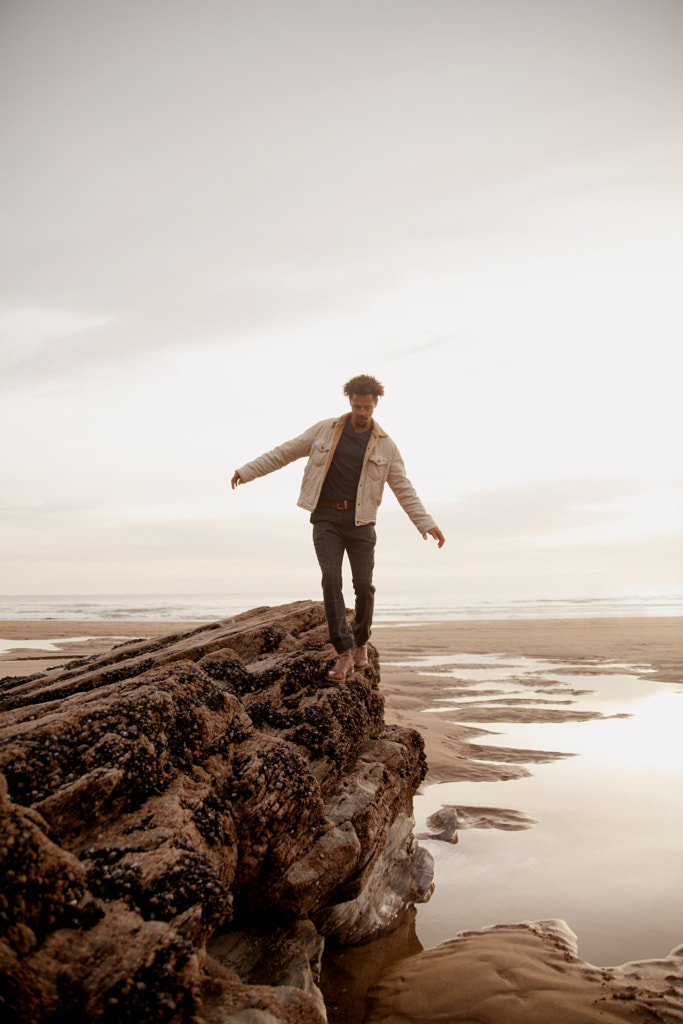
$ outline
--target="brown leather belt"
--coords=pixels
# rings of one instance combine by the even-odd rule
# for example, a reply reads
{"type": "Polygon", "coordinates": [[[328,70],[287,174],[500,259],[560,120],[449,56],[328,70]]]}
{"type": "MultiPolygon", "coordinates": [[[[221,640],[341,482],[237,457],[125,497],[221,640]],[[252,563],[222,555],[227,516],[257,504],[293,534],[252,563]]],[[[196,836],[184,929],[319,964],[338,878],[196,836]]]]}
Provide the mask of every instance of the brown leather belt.
{"type": "Polygon", "coordinates": [[[343,500],[320,499],[317,504],[316,508],[330,509],[334,509],[342,511],[353,511],[355,506],[355,501],[343,500]]]}

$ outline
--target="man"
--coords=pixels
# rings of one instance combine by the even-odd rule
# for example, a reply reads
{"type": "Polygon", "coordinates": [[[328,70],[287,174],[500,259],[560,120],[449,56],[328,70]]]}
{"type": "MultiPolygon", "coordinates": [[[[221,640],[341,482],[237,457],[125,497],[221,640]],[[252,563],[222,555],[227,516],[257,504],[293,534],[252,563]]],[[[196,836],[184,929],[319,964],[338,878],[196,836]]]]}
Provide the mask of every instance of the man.
{"type": "Polygon", "coordinates": [[[384,393],[383,385],[372,376],[359,375],[344,384],[343,393],[349,397],[351,412],[337,418],[320,421],[298,436],[236,470],[231,481],[232,488],[279,469],[299,458],[308,456],[297,505],[311,512],[314,545],[322,573],[323,598],[330,639],[338,655],[336,663],[328,673],[329,680],[342,683],[350,672],[367,664],[367,646],[373,614],[375,588],[372,581],[374,565],[375,522],[385,483],[392,489],[402,507],[422,535],[435,537],[441,549],[446,538],[423,506],[405,472],[404,464],[397,446],[372,417],[379,399],[384,393]],[[355,620],[351,632],[348,625],[342,589],[342,564],[345,551],[349,558],[355,595],[355,620]]]}

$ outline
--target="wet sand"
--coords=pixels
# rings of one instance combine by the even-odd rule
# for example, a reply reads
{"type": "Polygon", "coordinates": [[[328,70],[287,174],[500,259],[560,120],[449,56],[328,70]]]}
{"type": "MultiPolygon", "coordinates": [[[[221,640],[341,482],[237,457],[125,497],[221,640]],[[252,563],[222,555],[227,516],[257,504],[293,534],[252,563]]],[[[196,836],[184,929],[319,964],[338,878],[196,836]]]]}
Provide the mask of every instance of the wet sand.
{"type": "MultiPolygon", "coordinates": [[[[460,724],[452,707],[440,712],[429,711],[449,693],[453,678],[438,673],[438,659],[466,653],[470,667],[476,667],[478,655],[533,658],[569,663],[562,697],[571,694],[572,673],[618,673],[621,665],[636,666],[636,673],[671,685],[677,693],[683,680],[683,618],[654,618],[489,621],[442,623],[420,627],[377,627],[372,638],[382,654],[382,688],[386,696],[386,718],[419,728],[425,739],[430,782],[511,779],[534,771],[534,764],[565,755],[551,751],[527,751],[481,745],[478,724],[505,722],[585,721],[569,706],[548,696],[541,676],[532,701],[500,699],[505,708],[496,707],[495,686],[479,706],[480,692],[462,715],[470,725],[460,724]],[[390,662],[428,658],[430,667],[410,667],[390,662]]],[[[576,939],[564,921],[523,922],[462,934],[421,953],[407,952],[402,960],[386,966],[367,985],[361,1019],[366,1024],[427,1024],[437,1019],[444,1024],[459,1022],[547,1024],[560,1020],[568,1024],[624,1020],[683,1021],[683,949],[665,959],[598,967],[587,963],[578,955],[576,939]]],[[[332,1020],[344,1020],[343,1010],[332,1020]]],[[[458,695],[467,696],[461,684],[458,695]]]]}
{"type": "MultiPolygon", "coordinates": [[[[642,618],[459,621],[402,627],[378,625],[373,632],[373,642],[380,651],[382,660],[382,689],[385,696],[387,720],[418,728],[425,739],[429,770],[428,782],[504,778],[496,768],[470,760],[468,746],[478,734],[477,730],[453,722],[453,711],[444,711],[443,716],[426,711],[445,694],[444,681],[436,673],[425,677],[424,670],[391,664],[405,659],[446,657],[455,654],[493,654],[544,658],[574,663],[578,669],[601,669],[616,664],[638,665],[651,678],[673,683],[683,683],[683,617],[642,618]]],[[[553,707],[532,709],[519,707],[518,721],[576,720],[576,711],[553,707]]],[[[482,722],[491,722],[495,713],[490,706],[482,714],[482,722]]],[[[467,711],[468,720],[472,722],[472,708],[467,711]]]]}
{"type": "Polygon", "coordinates": [[[613,968],[594,968],[576,956],[575,935],[559,920],[492,928],[468,933],[385,968],[371,989],[362,1024],[493,1024],[615,1024],[622,1021],[674,1022],[683,1019],[683,951],[658,961],[646,961],[613,968]]]}
{"type": "MultiPolygon", "coordinates": [[[[620,662],[656,668],[658,677],[674,682],[683,682],[683,617],[632,617],[519,620],[467,620],[405,625],[378,625],[373,628],[373,642],[380,652],[383,662],[423,655],[494,653],[571,660],[583,666],[608,662],[620,662]]],[[[157,637],[200,627],[204,622],[68,620],[43,619],[39,620],[0,620],[0,640],[65,642],[70,638],[95,638],[79,641],[77,649],[70,644],[63,657],[88,656],[125,639],[157,637]]],[[[383,669],[383,687],[390,695],[396,679],[387,683],[383,669]]],[[[4,661],[37,656],[34,650],[4,661]]]]}
{"type": "MultiPolygon", "coordinates": [[[[367,954],[362,964],[366,977],[353,1014],[330,1006],[330,1021],[363,1021],[367,1004],[367,1024],[421,1024],[438,1018],[444,1024],[459,1021],[522,1021],[543,1024],[561,1020],[571,1024],[602,1020],[683,1020],[683,970],[680,957],[612,968],[594,968],[578,957],[570,934],[563,923],[519,924],[464,934],[423,953],[415,949],[414,931],[405,948],[406,958],[382,968],[380,956],[373,971],[367,954]]],[[[472,781],[514,778],[516,756],[520,775],[527,774],[529,763],[563,755],[550,751],[505,751],[505,766],[481,756],[485,746],[470,746],[483,730],[454,721],[453,711],[426,712],[443,697],[448,680],[439,674],[438,659],[466,653],[475,666],[477,654],[534,657],[569,662],[581,671],[617,672],[619,665],[635,666],[645,675],[679,687],[683,680],[683,617],[626,618],[462,621],[402,626],[376,626],[372,641],[379,650],[387,721],[417,728],[424,735],[431,782],[454,780],[472,781]],[[417,658],[430,658],[429,672],[399,663],[417,658]]],[[[155,637],[197,627],[202,623],[42,621],[0,622],[0,640],[7,641],[0,656],[0,676],[32,674],[74,659],[100,653],[129,638],[155,637]]],[[[521,722],[576,721],[576,712],[562,702],[542,698],[505,708],[521,722]]],[[[489,704],[480,721],[492,721],[497,711],[489,704]]],[[[348,951],[350,961],[363,956],[363,947],[348,951]]],[[[503,747],[494,749],[502,761],[503,747]]]]}
{"type": "Polygon", "coordinates": [[[105,653],[117,645],[135,639],[148,639],[197,628],[203,624],[199,622],[96,621],[42,619],[44,620],[0,620],[0,679],[9,676],[25,676],[57,668],[74,659],[105,653]]]}

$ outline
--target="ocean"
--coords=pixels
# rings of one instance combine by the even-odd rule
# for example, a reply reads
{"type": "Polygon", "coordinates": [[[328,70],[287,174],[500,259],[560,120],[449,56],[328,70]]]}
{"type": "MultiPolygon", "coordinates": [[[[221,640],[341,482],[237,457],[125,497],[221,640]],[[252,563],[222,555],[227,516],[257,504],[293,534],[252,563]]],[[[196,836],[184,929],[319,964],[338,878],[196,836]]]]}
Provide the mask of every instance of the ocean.
{"type": "MultiPolygon", "coordinates": [[[[273,606],[303,599],[321,600],[319,594],[302,595],[252,594],[72,595],[40,595],[0,596],[0,620],[89,620],[212,621],[230,617],[253,608],[266,605],[273,606]]],[[[683,592],[654,595],[550,598],[466,601],[437,596],[431,599],[410,595],[387,602],[378,601],[375,608],[375,624],[389,624],[482,619],[527,619],[629,616],[683,616],[683,592]]]]}

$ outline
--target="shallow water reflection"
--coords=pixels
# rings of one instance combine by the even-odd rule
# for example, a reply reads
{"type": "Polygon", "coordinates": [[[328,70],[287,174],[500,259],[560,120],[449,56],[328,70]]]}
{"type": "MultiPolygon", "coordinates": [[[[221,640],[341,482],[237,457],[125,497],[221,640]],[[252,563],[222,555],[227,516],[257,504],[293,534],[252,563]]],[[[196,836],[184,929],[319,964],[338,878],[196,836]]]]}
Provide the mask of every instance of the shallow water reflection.
{"type": "MultiPolygon", "coordinates": [[[[11,640],[0,638],[0,656],[13,652],[31,651],[44,652],[53,652],[64,651],[66,657],[69,653],[68,646],[74,644],[81,644],[89,641],[102,639],[97,636],[83,636],[61,637],[53,639],[15,639],[11,640]]],[[[133,638],[125,636],[107,636],[103,643],[110,647],[113,642],[120,642],[133,638]]],[[[78,656],[77,650],[72,656],[78,656]]]]}
{"type": "Polygon", "coordinates": [[[531,777],[500,782],[456,782],[429,786],[415,799],[416,831],[426,830],[426,818],[445,804],[513,808],[540,820],[532,829],[517,832],[471,828],[459,832],[458,845],[421,839],[435,858],[436,890],[429,904],[417,908],[417,934],[424,947],[433,946],[463,930],[539,918],[563,918],[579,937],[579,955],[597,965],[613,965],[636,959],[664,956],[683,940],[683,705],[679,687],[649,679],[624,665],[609,665],[602,671],[538,659],[463,655],[453,659],[419,659],[406,663],[434,674],[436,665],[458,722],[468,723],[466,707],[476,705],[472,721],[486,729],[485,746],[539,749],[579,755],[543,764],[531,764],[531,777]],[[520,706],[543,710],[564,708],[606,716],[584,721],[522,723],[508,720],[520,706]],[[480,712],[486,706],[496,710],[497,719],[487,725],[480,712]],[[492,687],[504,690],[500,698],[483,694],[492,687]],[[466,688],[468,696],[457,697],[458,687],[466,688]],[[471,694],[479,686],[481,697],[471,694]]]}

